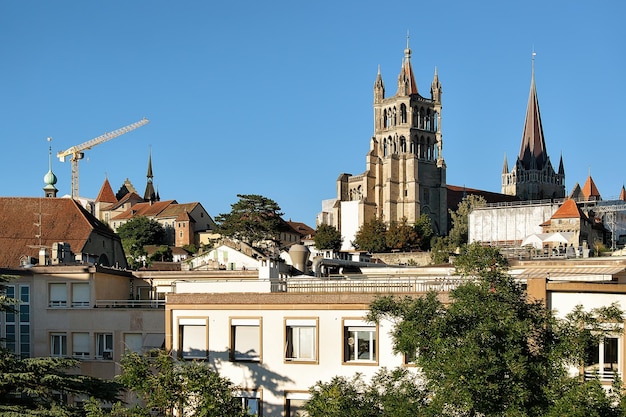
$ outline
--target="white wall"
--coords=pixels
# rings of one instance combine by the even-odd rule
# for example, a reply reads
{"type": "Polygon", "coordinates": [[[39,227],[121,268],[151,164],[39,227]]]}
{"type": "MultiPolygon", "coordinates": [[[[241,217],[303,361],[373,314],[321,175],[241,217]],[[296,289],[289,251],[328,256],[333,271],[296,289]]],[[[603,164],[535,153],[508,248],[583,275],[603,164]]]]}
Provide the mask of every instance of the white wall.
{"type": "Polygon", "coordinates": [[[222,375],[232,380],[234,384],[244,389],[261,389],[264,406],[264,416],[282,416],[286,392],[306,391],[318,381],[330,381],[334,376],[341,375],[352,377],[358,372],[369,378],[383,366],[393,368],[402,365],[403,359],[401,355],[393,355],[390,335],[391,323],[385,321],[379,325],[378,336],[378,364],[342,364],[343,354],[343,318],[361,318],[366,314],[365,310],[346,310],[304,309],[282,310],[263,309],[199,310],[173,310],[172,315],[173,338],[172,345],[175,349],[179,346],[177,320],[182,317],[193,317],[208,318],[209,361],[222,375]],[[285,343],[285,318],[318,318],[318,363],[294,363],[284,361],[285,343]],[[230,331],[229,318],[260,317],[262,330],[262,362],[229,362],[230,331]]]}
{"type": "Polygon", "coordinates": [[[359,205],[360,201],[342,201],[340,210],[341,232],[343,240],[341,250],[347,251],[348,250],[354,249],[351,243],[354,239],[359,229],[359,205]]]}

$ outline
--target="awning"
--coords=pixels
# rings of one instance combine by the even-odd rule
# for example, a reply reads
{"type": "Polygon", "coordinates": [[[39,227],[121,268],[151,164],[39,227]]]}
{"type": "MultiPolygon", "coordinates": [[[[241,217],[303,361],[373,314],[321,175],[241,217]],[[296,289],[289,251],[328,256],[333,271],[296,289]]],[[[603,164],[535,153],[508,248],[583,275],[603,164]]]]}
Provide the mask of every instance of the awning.
{"type": "Polygon", "coordinates": [[[518,279],[546,278],[552,281],[580,281],[585,282],[596,281],[609,281],[613,280],[613,276],[624,271],[626,267],[622,266],[612,266],[581,265],[579,266],[551,266],[532,267],[534,266],[516,268],[509,271],[510,275],[518,279]]]}

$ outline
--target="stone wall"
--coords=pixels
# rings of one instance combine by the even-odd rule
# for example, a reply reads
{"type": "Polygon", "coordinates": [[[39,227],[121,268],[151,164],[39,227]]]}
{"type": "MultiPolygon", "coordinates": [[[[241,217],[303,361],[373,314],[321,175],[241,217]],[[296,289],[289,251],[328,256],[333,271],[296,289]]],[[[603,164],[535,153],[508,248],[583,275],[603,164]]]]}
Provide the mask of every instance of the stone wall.
{"type": "Polygon", "coordinates": [[[395,252],[393,253],[377,253],[372,255],[372,259],[373,258],[379,259],[386,264],[391,265],[401,265],[424,266],[431,264],[431,252],[395,252]]]}

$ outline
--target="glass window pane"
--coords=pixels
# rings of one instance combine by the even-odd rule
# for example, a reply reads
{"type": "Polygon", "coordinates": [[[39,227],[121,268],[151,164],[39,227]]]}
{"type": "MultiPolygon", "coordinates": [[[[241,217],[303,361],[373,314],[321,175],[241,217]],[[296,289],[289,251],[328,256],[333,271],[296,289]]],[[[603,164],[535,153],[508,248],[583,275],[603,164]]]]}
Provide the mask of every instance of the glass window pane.
{"type": "Polygon", "coordinates": [[[260,357],[260,330],[259,326],[246,326],[240,325],[238,326],[233,326],[234,330],[234,355],[235,359],[244,360],[258,360],[260,357]]]}

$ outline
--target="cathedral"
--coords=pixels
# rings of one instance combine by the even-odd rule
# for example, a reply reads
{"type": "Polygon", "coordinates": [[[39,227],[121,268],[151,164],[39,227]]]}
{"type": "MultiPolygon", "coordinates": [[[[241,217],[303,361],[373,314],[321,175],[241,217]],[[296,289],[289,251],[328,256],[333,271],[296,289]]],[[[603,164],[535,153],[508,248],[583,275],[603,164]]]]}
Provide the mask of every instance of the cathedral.
{"type": "Polygon", "coordinates": [[[521,200],[537,200],[561,198],[565,197],[565,175],[562,158],[559,163],[558,172],[554,170],[546,149],[535,83],[534,70],[534,55],[533,53],[531,84],[522,138],[521,148],[517,160],[510,171],[505,157],[502,175],[502,194],[516,196],[521,200]]]}
{"type": "Polygon", "coordinates": [[[375,218],[388,222],[405,220],[411,225],[423,214],[430,216],[435,233],[447,233],[448,225],[446,174],[446,165],[442,154],[441,113],[442,88],[436,69],[430,89],[430,99],[419,94],[411,63],[411,51],[407,40],[395,95],[386,98],[384,83],[379,69],[374,85],[374,135],[370,141],[370,149],[366,157],[366,171],[359,175],[341,174],[337,181],[337,198],[323,202],[323,207],[317,223],[328,223],[340,230],[344,239],[344,249],[350,248],[355,235],[362,224],[375,218]]]}

